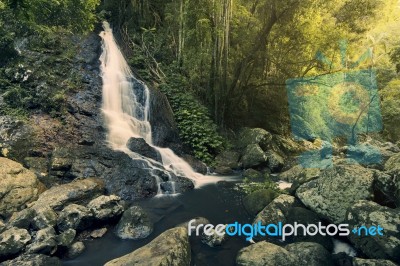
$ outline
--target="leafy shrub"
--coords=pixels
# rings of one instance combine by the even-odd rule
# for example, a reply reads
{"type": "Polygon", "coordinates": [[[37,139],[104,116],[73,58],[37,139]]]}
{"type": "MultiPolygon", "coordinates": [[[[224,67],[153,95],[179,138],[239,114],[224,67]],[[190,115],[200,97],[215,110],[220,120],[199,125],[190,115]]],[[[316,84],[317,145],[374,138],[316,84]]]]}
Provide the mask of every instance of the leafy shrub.
{"type": "Polygon", "coordinates": [[[195,157],[207,163],[212,163],[214,156],[223,148],[223,139],[217,132],[217,127],[209,117],[208,110],[195,99],[191,93],[185,90],[188,86],[185,81],[184,77],[177,74],[171,74],[168,78],[167,82],[160,86],[161,91],[166,94],[171,105],[178,127],[181,139],[186,144],[191,147],[194,152],[195,157]]]}

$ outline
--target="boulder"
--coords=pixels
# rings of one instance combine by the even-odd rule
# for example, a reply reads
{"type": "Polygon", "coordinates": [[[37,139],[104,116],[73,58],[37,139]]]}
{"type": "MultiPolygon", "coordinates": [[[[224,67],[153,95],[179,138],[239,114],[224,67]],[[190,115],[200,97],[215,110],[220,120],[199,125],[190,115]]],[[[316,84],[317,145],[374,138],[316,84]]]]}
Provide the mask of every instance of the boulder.
{"type": "Polygon", "coordinates": [[[285,163],[284,158],[279,155],[275,152],[271,151],[267,153],[268,161],[267,165],[268,167],[271,171],[273,173],[279,172],[283,167],[285,163]]]}
{"type": "Polygon", "coordinates": [[[358,165],[337,165],[332,168],[322,170],[318,179],[306,183],[302,185],[297,189],[296,194],[303,204],[318,214],[329,219],[331,222],[338,223],[344,222],[346,210],[359,200],[369,199],[373,199],[373,193],[374,171],[362,167],[358,165]]]}
{"type": "Polygon", "coordinates": [[[52,257],[41,254],[24,254],[12,260],[5,261],[1,263],[0,262],[0,266],[16,266],[14,265],[23,266],[61,266],[62,264],[59,258],[55,257],[52,257]]]}
{"type": "Polygon", "coordinates": [[[267,156],[258,144],[250,144],[250,145],[246,147],[241,158],[241,165],[245,168],[250,168],[255,167],[262,166],[267,164],[268,158],[267,156]]]}
{"type": "Polygon", "coordinates": [[[99,238],[103,237],[106,233],[107,232],[107,228],[102,228],[94,230],[93,230],[90,235],[90,237],[95,238],[99,238]]]}
{"type": "Polygon", "coordinates": [[[270,189],[263,189],[252,192],[248,195],[244,197],[243,202],[244,207],[250,215],[255,215],[259,213],[262,209],[273,201],[278,195],[279,194],[275,191],[270,189]]]}
{"type": "Polygon", "coordinates": [[[49,227],[54,227],[57,223],[58,216],[51,208],[44,206],[43,208],[39,208],[35,210],[35,216],[33,217],[32,224],[33,228],[37,230],[42,229],[49,227]]]}
{"type": "Polygon", "coordinates": [[[91,178],[86,179],[78,180],[65,184],[53,187],[41,194],[37,201],[33,204],[32,209],[39,209],[44,207],[49,207],[55,210],[61,210],[65,206],[72,203],[85,204],[91,199],[101,195],[104,191],[104,184],[101,179],[91,178]]]}
{"type": "Polygon", "coordinates": [[[24,229],[29,229],[34,218],[36,214],[35,210],[30,208],[27,208],[23,210],[22,211],[13,213],[13,214],[10,218],[7,225],[9,227],[16,227],[24,229]]]}
{"type": "Polygon", "coordinates": [[[13,227],[5,231],[0,234],[0,261],[1,261],[8,258],[9,257],[17,254],[24,250],[25,247],[31,239],[31,237],[27,230],[13,227]]]}
{"type": "Polygon", "coordinates": [[[251,169],[246,169],[242,174],[244,178],[246,178],[250,181],[255,181],[253,182],[260,181],[265,181],[265,178],[264,178],[262,173],[256,170],[249,168],[251,169]]]}
{"type": "Polygon", "coordinates": [[[57,236],[57,242],[58,246],[65,247],[69,247],[72,243],[75,238],[76,234],[76,230],[72,229],[68,229],[66,230],[57,236]]]}
{"type": "Polygon", "coordinates": [[[319,177],[321,169],[317,168],[304,168],[300,165],[297,165],[284,172],[279,174],[280,179],[281,179],[288,182],[296,183],[300,185],[315,179],[319,177]]]}
{"type": "Polygon", "coordinates": [[[50,255],[54,254],[57,248],[57,240],[55,231],[53,227],[47,227],[49,228],[42,229],[36,232],[36,236],[34,238],[33,242],[27,246],[27,252],[30,253],[38,253],[43,254],[50,255]]]}
{"type": "Polygon", "coordinates": [[[43,185],[39,181],[34,173],[28,170],[18,163],[8,159],[0,157],[0,217],[6,218],[14,212],[25,208],[27,204],[37,199],[39,195],[44,189],[43,185]]]}
{"type": "Polygon", "coordinates": [[[389,260],[383,260],[369,259],[365,259],[354,257],[353,260],[353,266],[395,266],[398,265],[389,260]]]}
{"type": "Polygon", "coordinates": [[[150,265],[158,266],[167,265],[190,265],[191,261],[191,253],[187,229],[182,227],[176,227],[178,228],[173,228],[166,231],[153,240],[148,244],[136,250],[131,253],[119,258],[117,258],[105,264],[105,266],[130,266],[134,265],[137,266],[141,265],[145,266],[150,265]]]}
{"type": "Polygon", "coordinates": [[[369,201],[359,201],[350,207],[346,215],[346,221],[350,226],[350,228],[359,228],[362,226],[379,226],[383,228],[383,235],[379,235],[377,231],[375,236],[367,236],[363,230],[360,236],[357,232],[349,235],[349,239],[354,245],[370,258],[375,259],[388,259],[400,262],[400,230],[399,226],[400,222],[400,210],[381,206],[379,204],[369,201]]]}
{"type": "Polygon", "coordinates": [[[151,146],[142,138],[133,138],[133,137],[128,140],[127,145],[128,149],[132,151],[145,157],[150,158],[162,164],[162,160],[161,155],[157,149],[151,146]]]}
{"type": "Polygon", "coordinates": [[[208,173],[208,168],[206,164],[201,161],[190,155],[185,154],[180,157],[183,159],[190,165],[195,172],[205,175],[208,173]]]}
{"type": "Polygon", "coordinates": [[[265,130],[261,128],[246,128],[242,129],[239,135],[238,142],[238,147],[240,148],[244,148],[250,145],[255,144],[259,145],[263,151],[267,151],[269,149],[271,142],[273,138],[272,134],[265,130]]]}
{"type": "Polygon", "coordinates": [[[297,261],[296,266],[321,266],[319,265],[333,266],[335,265],[332,259],[331,255],[324,247],[317,243],[307,242],[298,242],[300,243],[295,243],[285,246],[285,248],[291,255],[296,257],[297,261]]]}
{"type": "Polygon", "coordinates": [[[240,154],[238,152],[227,150],[225,150],[216,156],[215,161],[215,162],[217,166],[216,168],[225,167],[232,169],[234,169],[238,168],[238,163],[240,158],[240,154]]]}
{"type": "Polygon", "coordinates": [[[75,242],[69,247],[67,252],[65,256],[69,259],[73,259],[77,257],[83,253],[85,249],[85,246],[83,242],[75,242]]]}
{"type": "Polygon", "coordinates": [[[80,231],[88,228],[92,225],[93,221],[93,215],[91,211],[87,208],[81,205],[74,204],[70,204],[63,209],[59,214],[59,217],[57,221],[57,226],[60,231],[65,231],[69,229],[74,229],[80,231]]]}
{"type": "Polygon", "coordinates": [[[297,258],[284,248],[268,242],[262,241],[244,248],[240,250],[237,257],[236,262],[238,266],[263,266],[292,265],[297,265],[298,261],[297,258]]]}
{"type": "Polygon", "coordinates": [[[146,212],[141,208],[137,206],[132,206],[124,212],[121,218],[116,227],[116,232],[117,236],[123,239],[140,239],[145,238],[151,234],[153,230],[153,225],[150,220],[146,212]]]}
{"type": "Polygon", "coordinates": [[[120,217],[124,210],[120,197],[114,195],[106,196],[102,195],[90,201],[87,207],[93,214],[95,219],[102,220],[100,221],[105,221],[115,219],[120,217]]]}

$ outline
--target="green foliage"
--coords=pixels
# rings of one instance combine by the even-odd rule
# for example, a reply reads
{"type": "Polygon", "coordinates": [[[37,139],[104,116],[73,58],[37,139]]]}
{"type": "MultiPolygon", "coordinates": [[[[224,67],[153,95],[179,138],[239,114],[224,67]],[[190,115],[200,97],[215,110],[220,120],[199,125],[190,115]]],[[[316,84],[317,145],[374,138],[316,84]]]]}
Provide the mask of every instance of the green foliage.
{"type": "Polygon", "coordinates": [[[211,163],[215,155],[220,152],[223,146],[223,139],[217,132],[217,127],[209,117],[208,110],[196,100],[191,93],[185,90],[188,86],[183,77],[176,74],[172,74],[168,77],[168,81],[160,86],[161,91],[166,94],[171,105],[178,127],[181,139],[186,144],[193,149],[195,157],[207,163],[211,163]]]}
{"type": "Polygon", "coordinates": [[[382,99],[382,112],[384,127],[384,133],[388,139],[395,142],[400,140],[400,115],[399,117],[400,109],[400,80],[392,80],[383,90],[379,91],[382,99]]]}
{"type": "Polygon", "coordinates": [[[272,181],[268,174],[264,177],[264,181],[258,182],[251,178],[244,178],[244,182],[240,184],[241,189],[247,194],[250,194],[257,191],[262,190],[270,190],[280,194],[283,191],[281,191],[276,183],[272,181]]]}

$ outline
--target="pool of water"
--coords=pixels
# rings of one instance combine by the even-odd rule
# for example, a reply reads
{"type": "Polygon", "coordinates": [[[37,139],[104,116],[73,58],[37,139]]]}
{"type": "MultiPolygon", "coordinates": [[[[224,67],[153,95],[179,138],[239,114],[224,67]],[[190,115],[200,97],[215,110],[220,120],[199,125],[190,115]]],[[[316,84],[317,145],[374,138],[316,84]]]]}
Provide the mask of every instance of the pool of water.
{"type": "MultiPolygon", "coordinates": [[[[143,246],[148,243],[167,229],[172,228],[193,218],[198,217],[203,217],[208,219],[214,225],[221,223],[223,224],[230,223],[237,221],[243,223],[251,222],[251,218],[242,206],[242,200],[243,194],[235,189],[235,181],[226,182],[222,181],[214,184],[209,184],[188,192],[174,196],[163,196],[134,202],[131,204],[141,206],[147,211],[154,224],[154,231],[148,238],[141,240],[122,240],[115,236],[113,232],[113,227],[109,229],[105,236],[99,239],[85,241],[86,251],[76,259],[62,262],[65,265],[88,265],[92,266],[101,265],[115,258],[122,256],[135,250],[143,246]]],[[[220,247],[216,247],[212,248],[202,243],[198,237],[191,237],[192,261],[192,265],[234,265],[237,253],[240,249],[249,244],[244,238],[234,237],[228,237],[226,242],[220,247]]]]}

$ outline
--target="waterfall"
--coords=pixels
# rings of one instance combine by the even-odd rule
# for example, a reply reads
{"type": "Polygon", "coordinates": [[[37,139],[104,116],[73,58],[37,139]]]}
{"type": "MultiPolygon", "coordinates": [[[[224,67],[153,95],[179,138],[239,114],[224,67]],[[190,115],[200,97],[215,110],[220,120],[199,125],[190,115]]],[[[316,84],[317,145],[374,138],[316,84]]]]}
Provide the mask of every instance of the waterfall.
{"type": "MultiPolygon", "coordinates": [[[[146,142],[160,153],[162,160],[163,167],[176,175],[183,176],[191,179],[198,186],[199,180],[202,176],[194,171],[189,164],[175,154],[172,150],[155,146],[152,142],[151,125],[149,121],[149,115],[150,95],[148,87],[142,82],[135,78],[119,48],[115,40],[110,26],[107,22],[103,22],[104,31],[99,34],[102,39],[102,53],[100,59],[103,84],[103,104],[102,109],[108,131],[107,140],[112,147],[114,149],[123,151],[133,158],[142,158],[141,156],[129,150],[126,146],[129,139],[133,137],[138,138],[143,138],[146,142]]],[[[148,158],[148,167],[157,169],[157,163],[148,158]]],[[[159,184],[161,178],[155,177],[159,184]]],[[[171,185],[174,185],[174,181],[170,178],[171,185]]]]}

